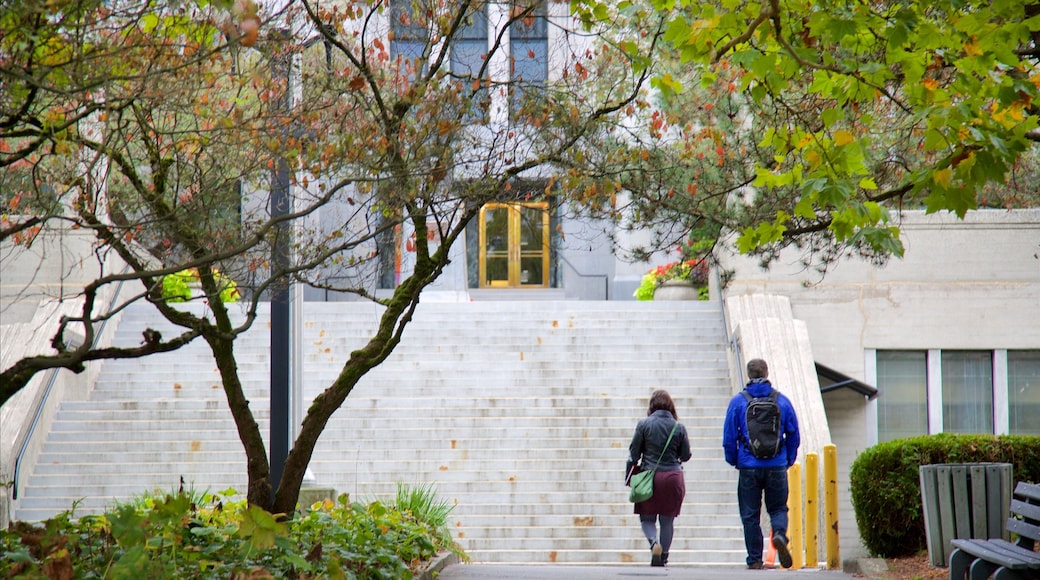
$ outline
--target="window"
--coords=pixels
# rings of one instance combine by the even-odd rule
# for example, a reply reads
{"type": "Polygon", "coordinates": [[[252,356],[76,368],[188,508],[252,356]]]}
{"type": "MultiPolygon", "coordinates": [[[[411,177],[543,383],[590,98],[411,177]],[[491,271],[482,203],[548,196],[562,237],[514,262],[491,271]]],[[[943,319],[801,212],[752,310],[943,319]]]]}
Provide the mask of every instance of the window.
{"type": "Polygon", "coordinates": [[[879,442],[928,434],[927,395],[927,351],[877,351],[878,429],[879,442]]]}
{"type": "Polygon", "coordinates": [[[415,18],[413,14],[413,4],[408,0],[394,2],[390,12],[390,24],[391,30],[390,55],[392,60],[398,63],[400,73],[410,81],[415,79],[420,70],[420,63],[429,38],[429,33],[424,21],[415,18]]]}
{"type": "Polygon", "coordinates": [[[943,351],[941,356],[942,372],[942,386],[943,432],[954,433],[993,433],[993,366],[992,353],[988,351],[943,351]]]}
{"type": "MultiPolygon", "coordinates": [[[[529,15],[512,23],[510,29],[511,85],[510,90],[511,110],[515,115],[523,108],[525,95],[543,86],[548,78],[548,25],[546,3],[540,2],[529,15]]],[[[521,12],[530,6],[519,2],[514,8],[514,12],[521,12]]]]}
{"type": "Polygon", "coordinates": [[[1007,350],[979,351],[937,349],[924,351],[875,350],[876,381],[878,389],[877,409],[878,442],[933,433],[1040,435],[1040,350],[1007,350]]]}
{"type": "Polygon", "coordinates": [[[1009,433],[1015,435],[1040,435],[1040,351],[1012,351],[1007,352],[1008,365],[1009,433]]]}
{"type": "MultiPolygon", "coordinates": [[[[480,76],[485,64],[488,53],[489,30],[487,17],[484,11],[472,13],[466,24],[458,33],[451,47],[450,65],[452,74],[463,80],[462,93],[468,95],[473,89],[473,81],[479,78],[486,81],[487,75],[480,76]]],[[[490,92],[485,82],[482,87],[476,91],[466,115],[467,120],[475,122],[486,122],[489,116],[490,92]]]]}

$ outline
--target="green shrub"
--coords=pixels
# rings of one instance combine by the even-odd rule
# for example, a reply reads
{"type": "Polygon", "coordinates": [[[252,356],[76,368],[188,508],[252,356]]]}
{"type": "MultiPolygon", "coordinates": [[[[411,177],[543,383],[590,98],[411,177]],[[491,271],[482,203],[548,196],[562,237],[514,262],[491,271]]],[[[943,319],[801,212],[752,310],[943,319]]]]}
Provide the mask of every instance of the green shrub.
{"type": "MultiPolygon", "coordinates": [[[[197,268],[190,268],[162,277],[162,296],[170,302],[189,302],[193,297],[192,286],[199,283],[200,276],[197,268]]],[[[220,298],[222,302],[227,303],[237,302],[241,296],[235,281],[214,269],[212,272],[220,292],[220,298]]]]}
{"type": "Polygon", "coordinates": [[[861,539],[869,552],[880,557],[897,557],[915,554],[926,548],[925,528],[922,513],[919,466],[932,464],[993,462],[1012,463],[1014,481],[1040,482],[1040,436],[998,436],[941,434],[890,441],[867,449],[855,459],[850,470],[851,498],[861,539]]]}
{"type": "Polygon", "coordinates": [[[234,489],[215,494],[188,492],[146,494],[100,515],[73,519],[73,509],[37,526],[19,521],[0,533],[0,578],[76,577],[81,578],[294,578],[393,579],[410,578],[443,550],[465,556],[449,534],[446,521],[451,506],[436,501],[430,486],[412,490],[399,486],[398,505],[388,506],[377,501],[366,504],[350,501],[348,496],[315,504],[304,514],[285,522],[257,507],[230,500],[234,489]]]}

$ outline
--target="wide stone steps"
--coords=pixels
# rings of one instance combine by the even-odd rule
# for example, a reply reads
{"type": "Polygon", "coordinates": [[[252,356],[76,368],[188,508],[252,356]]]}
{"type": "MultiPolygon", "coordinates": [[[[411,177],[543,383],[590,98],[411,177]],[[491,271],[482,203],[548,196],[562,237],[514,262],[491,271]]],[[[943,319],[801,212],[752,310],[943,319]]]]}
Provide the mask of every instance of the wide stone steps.
{"type": "MultiPolygon", "coordinates": [[[[670,390],[689,433],[694,458],[686,467],[687,495],[672,551],[672,562],[704,565],[739,565],[743,560],[743,542],[735,502],[736,473],[721,458],[721,423],[731,393],[720,309],[718,303],[536,302],[421,304],[400,345],[385,363],[362,378],[324,431],[309,466],[319,485],[361,500],[392,500],[398,483],[433,485],[438,495],[453,505],[452,531],[474,561],[508,563],[645,564],[647,550],[623,484],[625,456],[635,422],[646,414],[646,398],[657,387],[670,390]]],[[[147,490],[171,491],[181,484],[198,491],[245,490],[245,459],[208,346],[198,340],[180,351],[143,359],[106,362],[90,400],[65,402],[15,508],[16,519],[41,520],[77,502],[77,514],[95,513],[147,490]]],[[[378,308],[358,303],[305,304],[301,354],[304,364],[303,394],[308,401],[334,381],[350,351],[365,344],[378,318],[378,308]]],[[[269,316],[263,307],[253,328],[236,342],[235,350],[246,394],[264,437],[269,436],[269,316]]],[[[139,345],[143,327],[156,328],[169,337],[177,332],[145,308],[130,308],[117,331],[116,344],[139,345]]],[[[186,307],[202,313],[201,304],[186,307]]]]}

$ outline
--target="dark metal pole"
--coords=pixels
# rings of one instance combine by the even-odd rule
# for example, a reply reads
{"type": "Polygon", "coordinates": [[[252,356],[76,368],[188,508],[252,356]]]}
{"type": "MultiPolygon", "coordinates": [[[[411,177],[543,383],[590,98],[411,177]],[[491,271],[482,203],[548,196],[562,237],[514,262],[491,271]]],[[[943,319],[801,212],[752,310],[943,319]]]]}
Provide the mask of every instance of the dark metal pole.
{"type": "MultiPolygon", "coordinates": [[[[290,413],[290,324],[289,279],[273,284],[271,299],[270,370],[270,474],[272,501],[278,488],[289,449],[290,413]]],[[[290,213],[291,207],[289,169],[285,159],[280,156],[275,161],[271,186],[271,216],[276,219],[290,213]]],[[[276,111],[286,113],[290,110],[291,57],[284,47],[274,47],[275,53],[272,64],[272,78],[285,80],[285,90],[275,105],[276,111]]],[[[288,223],[278,224],[276,240],[272,252],[272,271],[277,272],[285,271],[290,265],[290,243],[291,229],[288,223]]],[[[288,39],[288,31],[282,31],[280,37],[288,39]]]]}

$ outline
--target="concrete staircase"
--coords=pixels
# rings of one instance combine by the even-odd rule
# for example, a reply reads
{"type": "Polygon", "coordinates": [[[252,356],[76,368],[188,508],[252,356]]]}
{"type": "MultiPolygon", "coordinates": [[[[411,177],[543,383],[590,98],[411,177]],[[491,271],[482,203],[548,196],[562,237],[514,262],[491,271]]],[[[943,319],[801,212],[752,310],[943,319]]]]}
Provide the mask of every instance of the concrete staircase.
{"type": "MultiPolygon", "coordinates": [[[[638,302],[532,301],[421,304],[399,347],[386,363],[365,377],[327,426],[310,466],[318,484],[362,501],[393,498],[397,483],[432,485],[439,496],[455,505],[451,518],[456,537],[475,562],[646,565],[649,554],[622,482],[627,448],[636,421],[645,415],[648,395],[656,388],[669,389],[692,439],[693,459],[686,467],[687,495],[669,560],[672,565],[741,565],[745,554],[735,499],[736,474],[721,458],[721,425],[731,391],[721,311],[718,302],[638,302]]],[[[95,513],[145,490],[175,490],[181,477],[196,490],[246,489],[244,456],[207,347],[201,341],[184,350],[139,360],[106,362],[89,401],[65,401],[15,508],[15,520],[43,520],[77,503],[76,514],[95,513]]],[[[307,401],[331,383],[351,351],[364,343],[374,327],[381,309],[367,303],[306,303],[302,349],[307,401]]],[[[263,431],[268,434],[269,316],[266,310],[250,332],[237,343],[236,352],[251,405],[263,431]]],[[[114,338],[117,344],[138,344],[145,326],[172,333],[146,306],[127,311],[114,338]]]]}

